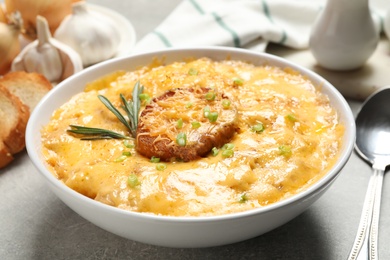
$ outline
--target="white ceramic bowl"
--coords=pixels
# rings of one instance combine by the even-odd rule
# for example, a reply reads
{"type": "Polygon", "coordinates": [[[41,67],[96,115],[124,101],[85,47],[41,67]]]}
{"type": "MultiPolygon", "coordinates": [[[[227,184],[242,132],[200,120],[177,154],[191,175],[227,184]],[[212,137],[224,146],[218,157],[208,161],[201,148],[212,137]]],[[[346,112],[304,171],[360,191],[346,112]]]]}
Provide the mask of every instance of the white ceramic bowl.
{"type": "Polygon", "coordinates": [[[258,236],[275,228],[289,221],[301,213],[321,196],[334,181],[347,161],[352,152],[355,135],[355,129],[354,118],[348,105],[340,93],[328,82],[313,72],[280,58],[271,55],[232,48],[211,47],[207,48],[173,49],[143,54],[107,61],[91,67],[69,78],[58,85],[40,102],[33,112],[28,123],[26,135],[27,151],[32,161],[55,194],[66,204],[81,216],[98,226],[117,235],[136,241],[157,245],[171,247],[206,247],[222,245],[241,241],[258,236]],[[321,86],[321,91],[327,94],[340,115],[340,120],[345,126],[345,134],[343,138],[343,146],[339,159],[332,169],[319,181],[306,190],[292,197],[265,207],[234,214],[206,217],[178,217],[156,216],[126,211],[100,203],[84,196],[67,187],[51,174],[45,164],[41,151],[41,138],[40,131],[42,127],[47,124],[54,110],[67,101],[75,94],[83,91],[85,84],[109,73],[119,70],[132,70],[148,64],[156,57],[164,57],[166,62],[179,61],[189,57],[203,57],[203,55],[219,61],[228,57],[258,64],[265,64],[283,67],[289,67],[305,75],[313,81],[315,85],[321,86]]]}

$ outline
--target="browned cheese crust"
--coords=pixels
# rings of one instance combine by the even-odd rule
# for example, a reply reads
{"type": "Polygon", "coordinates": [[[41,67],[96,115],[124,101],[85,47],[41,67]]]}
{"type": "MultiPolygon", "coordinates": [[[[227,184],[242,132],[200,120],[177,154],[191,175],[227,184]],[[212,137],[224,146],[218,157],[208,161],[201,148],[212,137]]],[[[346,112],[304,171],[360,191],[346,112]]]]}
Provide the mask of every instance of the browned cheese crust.
{"type": "Polygon", "coordinates": [[[153,99],[151,103],[147,105],[140,115],[137,133],[137,151],[147,157],[157,157],[164,161],[170,161],[178,159],[185,161],[191,161],[207,155],[213,147],[219,147],[228,142],[232,138],[236,131],[237,111],[236,106],[231,102],[227,96],[215,90],[200,87],[198,88],[182,88],[170,90],[158,97],[153,99]],[[186,138],[186,145],[179,145],[176,137],[180,134],[184,134],[186,138]],[[217,121],[210,120],[205,113],[211,113],[216,112],[218,116],[217,121]],[[228,102],[229,106],[225,106],[228,102]]]}

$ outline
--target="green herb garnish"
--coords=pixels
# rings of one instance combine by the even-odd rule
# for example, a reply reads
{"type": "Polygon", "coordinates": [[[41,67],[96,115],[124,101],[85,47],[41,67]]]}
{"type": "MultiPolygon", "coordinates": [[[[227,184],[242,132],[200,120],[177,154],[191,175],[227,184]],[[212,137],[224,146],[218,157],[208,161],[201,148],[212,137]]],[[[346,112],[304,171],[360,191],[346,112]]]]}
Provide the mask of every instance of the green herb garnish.
{"type": "Polygon", "coordinates": [[[243,85],[243,80],[240,78],[234,78],[233,81],[234,84],[239,86],[243,85]]]}
{"type": "Polygon", "coordinates": [[[211,107],[207,106],[205,108],[204,106],[203,113],[204,117],[208,118],[208,117],[210,113],[210,108],[211,107]]]}
{"type": "MultiPolygon", "coordinates": [[[[138,119],[140,107],[140,100],[139,95],[143,92],[144,88],[145,87],[141,86],[139,81],[137,81],[133,89],[132,96],[132,101],[126,101],[126,100],[122,94],[120,95],[122,100],[123,105],[122,107],[125,111],[129,119],[130,127],[128,127],[131,133],[134,138],[136,137],[136,132],[138,124],[138,119]]],[[[110,111],[114,113],[112,110],[110,111]]],[[[127,124],[124,125],[127,126],[127,124]]]]}
{"type": "Polygon", "coordinates": [[[222,156],[225,157],[233,157],[234,153],[234,151],[232,150],[223,150],[222,152],[222,156]]]}
{"type": "Polygon", "coordinates": [[[284,156],[287,157],[291,156],[292,153],[291,148],[290,146],[286,145],[282,145],[278,147],[279,151],[279,154],[284,156]]]}
{"type": "Polygon", "coordinates": [[[194,68],[190,68],[188,72],[189,75],[194,75],[192,76],[197,75],[198,75],[198,70],[197,70],[194,68]]]}
{"type": "Polygon", "coordinates": [[[122,152],[122,156],[123,155],[128,157],[132,155],[131,152],[127,151],[122,152]]]}
{"type": "Polygon", "coordinates": [[[129,140],[125,140],[123,143],[126,148],[130,148],[131,149],[135,147],[135,146],[132,142],[131,144],[129,140]]]}
{"type": "MultiPolygon", "coordinates": [[[[122,108],[125,111],[128,118],[128,122],[126,119],[117,108],[115,108],[111,102],[107,98],[102,95],[98,95],[99,100],[119,119],[121,123],[125,125],[129,130],[131,134],[135,139],[136,135],[136,132],[138,124],[138,119],[140,107],[140,100],[139,96],[143,91],[144,87],[140,86],[140,82],[138,80],[133,88],[132,97],[132,101],[127,101],[124,96],[120,93],[120,98],[122,102],[122,108]]],[[[76,134],[82,135],[81,140],[87,140],[110,139],[114,138],[117,139],[128,139],[129,137],[123,135],[113,131],[105,129],[99,128],[79,126],[75,125],[70,125],[71,129],[66,131],[76,134]]]]}
{"type": "Polygon", "coordinates": [[[79,139],[84,140],[90,140],[109,139],[126,139],[130,138],[121,134],[110,130],[98,128],[87,127],[75,125],[70,125],[71,129],[67,130],[67,132],[70,132],[76,134],[84,136],[79,139]]]}
{"type": "Polygon", "coordinates": [[[201,125],[201,123],[197,121],[193,121],[192,123],[191,121],[192,128],[196,129],[200,127],[201,125]]]}
{"type": "Polygon", "coordinates": [[[181,118],[177,120],[176,123],[176,127],[177,129],[181,129],[183,126],[183,122],[182,118],[181,118]]]}
{"type": "Polygon", "coordinates": [[[164,163],[158,163],[156,164],[156,168],[158,171],[162,171],[166,169],[167,167],[168,166],[164,163]]]}
{"type": "Polygon", "coordinates": [[[262,123],[259,123],[257,124],[253,126],[252,126],[251,130],[254,132],[259,133],[263,132],[265,128],[264,127],[262,123]]]}
{"type": "Polygon", "coordinates": [[[292,122],[296,122],[297,120],[297,116],[296,118],[295,114],[291,113],[287,115],[286,114],[285,118],[292,122]]]}
{"type": "Polygon", "coordinates": [[[139,93],[139,99],[147,104],[149,104],[151,100],[151,96],[150,98],[149,94],[145,93],[141,93],[140,95],[139,93]]]}
{"type": "Polygon", "coordinates": [[[217,121],[218,117],[218,112],[210,112],[208,116],[206,117],[208,118],[210,123],[213,123],[217,121]]]}
{"type": "Polygon", "coordinates": [[[152,156],[150,160],[150,162],[155,163],[159,163],[160,162],[160,158],[153,156],[152,156]]]}
{"type": "Polygon", "coordinates": [[[231,101],[227,99],[223,99],[222,101],[222,105],[224,109],[228,109],[230,107],[231,103],[231,101]]]}
{"type": "Polygon", "coordinates": [[[223,145],[221,149],[222,149],[222,156],[227,158],[229,157],[233,157],[234,153],[234,149],[233,151],[235,145],[232,143],[227,143],[223,145]]]}
{"type": "Polygon", "coordinates": [[[178,134],[176,138],[176,143],[180,146],[184,146],[186,145],[187,137],[185,133],[182,132],[178,134]]]}
{"type": "Polygon", "coordinates": [[[125,152],[122,152],[122,155],[118,157],[113,161],[118,162],[122,162],[126,160],[128,156],[129,157],[132,155],[131,152],[127,151],[123,151],[125,152]]]}
{"type": "Polygon", "coordinates": [[[246,193],[244,193],[240,196],[239,201],[239,203],[246,203],[244,202],[248,201],[248,197],[246,193]]]}
{"type": "Polygon", "coordinates": [[[118,157],[113,161],[116,162],[122,162],[126,160],[128,156],[124,155],[122,155],[118,157]]]}
{"type": "Polygon", "coordinates": [[[213,147],[211,151],[211,153],[213,156],[217,156],[219,152],[219,149],[217,147],[213,147]]]}
{"type": "Polygon", "coordinates": [[[232,150],[233,149],[235,145],[232,143],[227,143],[222,146],[222,150],[232,150]]]}
{"type": "Polygon", "coordinates": [[[133,173],[128,177],[128,185],[133,188],[141,184],[138,179],[137,175],[133,173]]]}
{"type": "Polygon", "coordinates": [[[211,91],[209,91],[209,92],[205,94],[205,96],[206,100],[210,101],[214,101],[216,97],[216,96],[215,92],[211,91]]]}

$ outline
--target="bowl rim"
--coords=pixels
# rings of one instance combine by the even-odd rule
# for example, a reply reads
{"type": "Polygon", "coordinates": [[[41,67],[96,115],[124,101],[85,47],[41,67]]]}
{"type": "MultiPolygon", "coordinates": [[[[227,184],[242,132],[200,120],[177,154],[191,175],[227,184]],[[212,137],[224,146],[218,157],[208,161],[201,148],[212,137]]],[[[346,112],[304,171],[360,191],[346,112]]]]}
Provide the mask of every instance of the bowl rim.
{"type": "MultiPolygon", "coordinates": [[[[177,222],[185,223],[223,221],[223,220],[243,218],[259,214],[265,214],[278,208],[289,206],[299,203],[304,199],[314,196],[316,190],[323,190],[338,177],[339,173],[348,161],[353,149],[355,138],[355,123],[353,114],[346,100],[335,87],[320,75],[302,66],[275,55],[230,47],[208,46],[210,47],[194,47],[172,48],[141,53],[111,59],[91,66],[71,76],[60,83],[51,90],[38,104],[33,111],[28,122],[26,130],[26,149],[29,157],[35,167],[44,178],[53,186],[65,192],[74,199],[80,200],[84,203],[103,210],[107,210],[115,214],[125,215],[134,218],[147,219],[152,221],[177,222]],[[194,51],[209,51],[224,52],[228,53],[254,55],[260,59],[282,64],[286,68],[291,68],[308,77],[309,79],[321,82],[321,88],[326,87],[340,106],[338,112],[341,110],[346,120],[343,146],[338,159],[333,167],[320,179],[302,191],[280,201],[265,206],[244,211],[220,215],[206,216],[171,216],[155,215],[147,213],[135,212],[104,204],[79,193],[69,187],[55,177],[48,169],[38,153],[34,145],[36,142],[40,143],[40,130],[42,126],[37,124],[40,113],[51,98],[57,92],[64,88],[78,77],[84,75],[91,73],[97,69],[109,67],[117,63],[141,57],[167,56],[173,53],[182,52],[192,52],[194,51]]],[[[63,104],[58,104],[51,112],[59,108],[63,104]]]]}

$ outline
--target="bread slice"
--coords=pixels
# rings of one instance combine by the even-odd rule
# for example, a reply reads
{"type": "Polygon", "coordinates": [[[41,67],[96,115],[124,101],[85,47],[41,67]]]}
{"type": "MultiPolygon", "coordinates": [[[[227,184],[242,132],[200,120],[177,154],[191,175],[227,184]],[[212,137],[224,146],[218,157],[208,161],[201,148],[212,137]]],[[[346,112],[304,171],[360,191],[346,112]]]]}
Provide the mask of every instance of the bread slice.
{"type": "Polygon", "coordinates": [[[14,159],[12,154],[10,153],[8,149],[2,141],[0,141],[0,169],[5,167],[6,166],[14,159]]]}
{"type": "Polygon", "coordinates": [[[177,159],[187,162],[207,156],[214,147],[218,148],[229,142],[236,132],[237,126],[237,107],[232,103],[228,109],[222,109],[222,101],[229,101],[229,98],[221,92],[217,92],[208,88],[196,87],[194,88],[179,88],[170,90],[159,96],[154,98],[150,104],[146,105],[145,109],[141,112],[137,129],[137,141],[136,150],[141,154],[149,158],[153,157],[157,157],[164,161],[173,161],[177,159]],[[209,111],[218,111],[218,121],[211,119],[207,117],[204,110],[208,106],[209,111]],[[185,108],[190,99],[192,104],[190,111],[185,108]],[[210,93],[213,102],[211,102],[204,97],[210,93]],[[194,128],[191,122],[198,122],[199,126],[194,128]],[[183,123],[181,127],[176,127],[179,120],[183,123]],[[181,135],[183,140],[178,140],[179,135],[181,135]],[[171,111],[175,111],[174,116],[171,111]]]}
{"type": "Polygon", "coordinates": [[[35,107],[42,98],[47,93],[52,89],[52,85],[43,75],[33,72],[29,73],[22,71],[17,71],[13,72],[10,72],[4,75],[0,80],[0,84],[6,87],[12,94],[16,96],[25,104],[30,108],[30,114],[35,107]]]}
{"type": "Polygon", "coordinates": [[[28,119],[30,114],[29,109],[26,105],[22,103],[20,99],[14,95],[4,86],[0,84],[0,142],[3,142],[8,150],[6,154],[10,153],[13,154],[17,153],[24,149],[25,145],[25,132],[28,119]]]}

